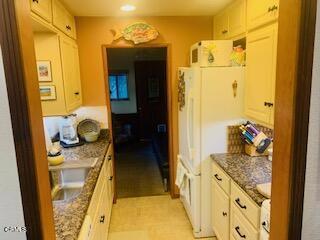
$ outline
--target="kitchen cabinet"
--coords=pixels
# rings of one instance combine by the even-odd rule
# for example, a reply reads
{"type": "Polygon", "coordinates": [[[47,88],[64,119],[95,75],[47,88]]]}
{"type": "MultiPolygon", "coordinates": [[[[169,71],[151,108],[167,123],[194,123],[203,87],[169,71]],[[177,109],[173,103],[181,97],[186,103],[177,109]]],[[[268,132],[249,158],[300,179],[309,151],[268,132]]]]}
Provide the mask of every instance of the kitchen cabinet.
{"type": "Polygon", "coordinates": [[[109,148],[99,175],[93,195],[91,199],[87,213],[91,218],[92,220],[90,237],[88,238],[91,240],[102,240],[107,239],[110,221],[113,201],[114,193],[113,187],[114,183],[113,174],[113,167],[112,144],[110,144],[109,148]]]}
{"type": "Polygon", "coordinates": [[[226,39],[228,38],[229,20],[228,13],[227,11],[223,11],[214,17],[214,39],[217,40],[221,40],[226,39]]]}
{"type": "Polygon", "coordinates": [[[248,30],[251,30],[258,27],[271,22],[277,20],[279,12],[279,0],[247,0],[247,24],[248,30]]]}
{"type": "Polygon", "coordinates": [[[237,0],[230,5],[220,13],[215,16],[214,19],[214,39],[220,40],[221,39],[230,39],[245,33],[246,31],[246,1],[244,0],[237,0]]]}
{"type": "Polygon", "coordinates": [[[218,239],[219,240],[243,240],[241,239],[255,240],[259,240],[259,221],[261,212],[261,208],[244,192],[216,162],[213,162],[212,166],[211,195],[212,196],[211,201],[212,228],[218,239]],[[218,184],[223,182],[230,184],[226,189],[225,184],[218,184]],[[230,192],[225,190],[230,188],[230,192]]]}
{"type": "Polygon", "coordinates": [[[273,126],[274,119],[274,100],[275,90],[276,70],[278,23],[273,24],[248,33],[247,38],[246,78],[245,91],[245,115],[261,124],[269,126],[273,126]]]}
{"type": "Polygon", "coordinates": [[[30,0],[30,5],[31,11],[38,15],[44,19],[48,22],[52,22],[52,1],[50,0],[30,0]]]}
{"type": "Polygon", "coordinates": [[[58,0],[53,0],[53,25],[70,37],[74,39],[76,39],[76,33],[75,20],[73,16],[69,13],[62,3],[58,0]]]}
{"type": "Polygon", "coordinates": [[[230,198],[229,197],[221,188],[215,180],[212,180],[212,227],[216,235],[219,240],[228,240],[229,238],[229,222],[230,218],[229,211],[230,198]]]}
{"type": "Polygon", "coordinates": [[[80,69],[79,62],[78,49],[77,45],[75,41],[67,37],[61,36],[60,39],[61,57],[64,83],[64,87],[66,104],[66,108],[68,112],[72,111],[81,106],[82,102],[81,92],[80,69]]]}

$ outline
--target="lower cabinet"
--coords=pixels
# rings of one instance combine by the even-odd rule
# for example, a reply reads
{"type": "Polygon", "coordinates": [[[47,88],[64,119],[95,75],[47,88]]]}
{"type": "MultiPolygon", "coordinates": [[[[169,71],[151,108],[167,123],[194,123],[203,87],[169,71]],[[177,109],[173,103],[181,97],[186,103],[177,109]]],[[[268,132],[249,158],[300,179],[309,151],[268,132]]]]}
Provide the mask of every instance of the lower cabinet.
{"type": "Polygon", "coordinates": [[[107,153],[97,181],[93,195],[91,199],[87,213],[90,217],[92,222],[91,225],[91,229],[88,240],[106,240],[108,236],[108,233],[111,215],[114,193],[113,183],[114,179],[113,178],[112,149],[113,149],[111,144],[107,153]]]}
{"type": "Polygon", "coordinates": [[[229,223],[230,217],[229,212],[230,199],[227,195],[216,182],[215,180],[211,180],[212,182],[212,226],[215,233],[219,240],[225,240],[229,239],[229,223]]]}
{"type": "Polygon", "coordinates": [[[227,182],[228,186],[223,185],[215,179],[219,171],[219,179],[224,179],[231,178],[215,163],[213,163],[212,170],[211,190],[212,200],[211,206],[212,216],[212,228],[217,237],[218,240],[259,240],[259,222],[257,225],[257,221],[260,217],[261,208],[232,180],[227,182]],[[231,191],[226,191],[223,189],[231,189],[231,191]],[[226,187],[222,188],[222,186],[226,187]]]}

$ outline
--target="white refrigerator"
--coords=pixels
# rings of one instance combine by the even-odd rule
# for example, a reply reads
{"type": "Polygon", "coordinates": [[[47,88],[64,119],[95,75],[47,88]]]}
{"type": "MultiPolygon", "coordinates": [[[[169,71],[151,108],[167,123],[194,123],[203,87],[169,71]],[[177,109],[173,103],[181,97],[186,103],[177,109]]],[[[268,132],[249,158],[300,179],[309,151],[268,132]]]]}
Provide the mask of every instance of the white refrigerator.
{"type": "Polygon", "coordinates": [[[214,236],[211,221],[211,165],[212,161],[210,157],[212,153],[227,153],[227,126],[237,124],[243,122],[244,92],[245,67],[206,67],[206,68],[194,67],[190,68],[179,68],[179,144],[178,165],[184,169],[184,178],[187,183],[180,185],[180,198],[188,215],[193,227],[194,236],[198,238],[214,236]]]}

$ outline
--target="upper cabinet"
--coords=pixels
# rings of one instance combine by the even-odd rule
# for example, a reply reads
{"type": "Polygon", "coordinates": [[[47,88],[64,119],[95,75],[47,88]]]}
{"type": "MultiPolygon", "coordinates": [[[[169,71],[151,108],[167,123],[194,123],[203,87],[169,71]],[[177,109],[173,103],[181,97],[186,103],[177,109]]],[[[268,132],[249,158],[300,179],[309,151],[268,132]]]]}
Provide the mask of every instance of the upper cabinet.
{"type": "Polygon", "coordinates": [[[30,5],[32,12],[33,12],[41,17],[45,20],[50,23],[52,22],[52,0],[30,0],[30,5]]]}
{"type": "Polygon", "coordinates": [[[220,13],[214,17],[214,39],[220,40],[221,39],[231,39],[235,37],[239,36],[245,33],[246,31],[246,1],[244,0],[237,0],[220,13]]]}
{"type": "Polygon", "coordinates": [[[75,39],[76,39],[76,30],[74,17],[70,14],[62,4],[61,2],[57,0],[53,0],[53,25],[66,34],[71,37],[75,39]]]}
{"type": "Polygon", "coordinates": [[[247,66],[246,71],[245,104],[245,114],[249,117],[264,125],[273,126],[274,100],[275,90],[276,70],[277,48],[278,23],[273,24],[252,32],[247,35],[247,57],[246,62],[247,66]]]}
{"type": "Polygon", "coordinates": [[[247,0],[247,24],[248,30],[250,30],[258,27],[273,21],[277,19],[278,18],[279,8],[279,0],[247,0]]]}
{"type": "Polygon", "coordinates": [[[214,17],[214,39],[219,40],[227,39],[228,38],[229,22],[228,12],[227,11],[223,11],[223,12],[219,14],[214,17]]]}

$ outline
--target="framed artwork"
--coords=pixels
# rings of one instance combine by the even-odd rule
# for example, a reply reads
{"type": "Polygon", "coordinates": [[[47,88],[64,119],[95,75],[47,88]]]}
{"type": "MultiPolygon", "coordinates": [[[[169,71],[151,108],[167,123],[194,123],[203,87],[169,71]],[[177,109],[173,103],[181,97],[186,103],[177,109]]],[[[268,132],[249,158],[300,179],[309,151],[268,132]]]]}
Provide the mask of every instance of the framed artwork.
{"type": "Polygon", "coordinates": [[[40,94],[41,100],[45,101],[50,100],[56,100],[56,90],[55,86],[40,86],[40,94]]]}
{"type": "Polygon", "coordinates": [[[38,78],[39,82],[50,82],[52,81],[51,68],[51,62],[49,61],[37,61],[37,66],[38,78]]]}

